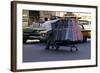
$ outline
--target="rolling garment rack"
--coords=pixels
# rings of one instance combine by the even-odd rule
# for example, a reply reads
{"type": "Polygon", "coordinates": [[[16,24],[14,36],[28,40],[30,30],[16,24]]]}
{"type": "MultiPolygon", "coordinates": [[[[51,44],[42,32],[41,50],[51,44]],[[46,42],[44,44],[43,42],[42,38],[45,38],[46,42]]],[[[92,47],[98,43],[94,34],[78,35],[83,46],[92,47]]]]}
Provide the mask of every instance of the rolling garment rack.
{"type": "Polygon", "coordinates": [[[83,39],[83,37],[80,26],[78,25],[80,24],[78,19],[81,17],[78,17],[72,13],[71,12],[67,12],[69,13],[65,14],[65,16],[63,17],[58,21],[54,23],[52,23],[52,31],[54,39],[53,37],[52,42],[52,48],[54,48],[55,46],[56,50],[60,50],[59,49],[61,45],[59,45],[59,43],[64,41],[65,40],[69,42],[71,42],[71,44],[67,44],[66,42],[66,46],[70,46],[70,51],[74,51],[72,50],[78,51],[78,49],[76,45],[76,41],[82,41],[83,39]]]}

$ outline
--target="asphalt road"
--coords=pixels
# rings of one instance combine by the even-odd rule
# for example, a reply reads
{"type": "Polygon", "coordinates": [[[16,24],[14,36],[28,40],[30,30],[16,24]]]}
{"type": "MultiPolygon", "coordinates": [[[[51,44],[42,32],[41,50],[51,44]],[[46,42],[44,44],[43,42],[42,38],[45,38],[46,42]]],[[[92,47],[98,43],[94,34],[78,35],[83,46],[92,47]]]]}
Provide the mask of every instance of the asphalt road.
{"type": "Polygon", "coordinates": [[[91,43],[89,40],[88,42],[79,44],[77,44],[78,51],[74,51],[72,52],[70,51],[70,47],[68,46],[60,46],[60,47],[59,51],[55,51],[54,49],[47,50],[43,49],[45,48],[45,44],[35,43],[23,44],[23,62],[35,62],[50,61],[54,61],[69,60],[77,60],[90,59],[91,57],[91,43]]]}

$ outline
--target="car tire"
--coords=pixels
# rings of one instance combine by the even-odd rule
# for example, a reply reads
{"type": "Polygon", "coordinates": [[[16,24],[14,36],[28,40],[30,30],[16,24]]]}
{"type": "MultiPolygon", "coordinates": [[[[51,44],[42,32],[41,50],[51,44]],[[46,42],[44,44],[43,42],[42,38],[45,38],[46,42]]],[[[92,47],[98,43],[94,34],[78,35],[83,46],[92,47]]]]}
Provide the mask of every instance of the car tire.
{"type": "Polygon", "coordinates": [[[27,39],[23,39],[23,43],[26,43],[27,39]]]}

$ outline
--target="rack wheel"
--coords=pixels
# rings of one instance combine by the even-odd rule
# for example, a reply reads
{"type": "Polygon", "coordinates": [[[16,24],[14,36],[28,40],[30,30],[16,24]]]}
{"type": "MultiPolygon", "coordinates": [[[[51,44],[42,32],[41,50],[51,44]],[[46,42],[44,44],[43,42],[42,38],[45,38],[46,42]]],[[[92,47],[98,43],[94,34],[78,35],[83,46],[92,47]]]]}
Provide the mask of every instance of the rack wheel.
{"type": "Polygon", "coordinates": [[[59,46],[57,45],[56,44],[56,49],[54,50],[58,51],[59,50],[59,46]]]}
{"type": "Polygon", "coordinates": [[[71,46],[70,50],[71,52],[78,51],[78,48],[75,46],[71,46]]]}

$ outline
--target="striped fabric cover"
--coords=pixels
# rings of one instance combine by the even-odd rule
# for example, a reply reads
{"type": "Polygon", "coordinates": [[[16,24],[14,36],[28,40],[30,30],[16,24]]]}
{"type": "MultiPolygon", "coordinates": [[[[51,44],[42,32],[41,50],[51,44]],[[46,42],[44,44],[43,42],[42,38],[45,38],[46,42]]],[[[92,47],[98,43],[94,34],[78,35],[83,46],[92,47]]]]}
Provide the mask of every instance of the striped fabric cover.
{"type": "Polygon", "coordinates": [[[72,22],[73,24],[72,28],[73,34],[73,41],[76,41],[83,40],[83,37],[80,26],[79,25],[79,21],[78,20],[74,20],[73,18],[72,22]]]}
{"type": "Polygon", "coordinates": [[[56,25],[55,29],[53,29],[53,32],[55,36],[54,39],[57,40],[65,40],[66,34],[66,28],[67,24],[66,26],[65,22],[60,21],[55,23],[56,25]]]}
{"type": "Polygon", "coordinates": [[[83,40],[83,36],[81,32],[80,26],[79,25],[79,21],[74,19],[68,19],[64,21],[65,22],[60,21],[52,24],[53,26],[52,25],[54,37],[53,40],[64,40],[75,41],[79,41],[83,40]]]}
{"type": "Polygon", "coordinates": [[[81,32],[80,26],[79,25],[79,21],[74,19],[70,19],[66,20],[68,21],[68,26],[66,34],[66,40],[75,41],[79,41],[83,40],[83,36],[81,32]]]}
{"type": "Polygon", "coordinates": [[[73,34],[72,27],[73,25],[72,20],[68,19],[67,21],[66,19],[68,26],[66,32],[66,38],[64,39],[68,40],[73,41],[73,34]]]}

